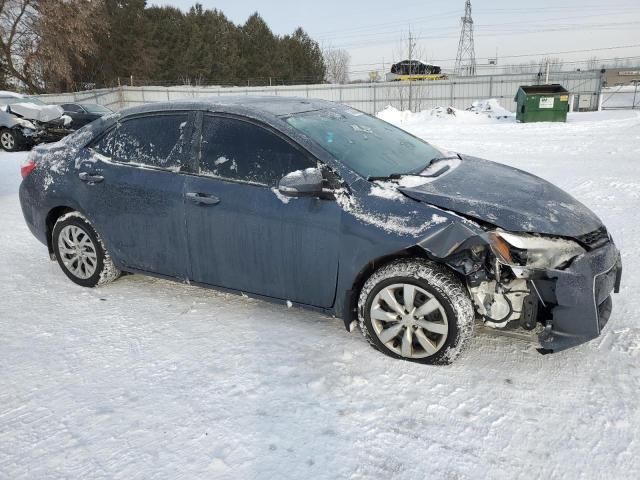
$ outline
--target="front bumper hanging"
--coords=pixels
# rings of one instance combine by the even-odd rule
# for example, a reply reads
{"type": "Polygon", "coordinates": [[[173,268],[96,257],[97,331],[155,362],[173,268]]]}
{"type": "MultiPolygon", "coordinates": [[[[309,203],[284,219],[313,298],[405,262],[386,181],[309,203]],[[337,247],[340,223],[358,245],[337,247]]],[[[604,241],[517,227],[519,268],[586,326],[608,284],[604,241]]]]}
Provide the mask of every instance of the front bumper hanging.
{"type": "Polygon", "coordinates": [[[557,352],[581,344],[598,337],[609,319],[612,308],[611,294],[619,292],[622,270],[620,253],[612,241],[604,246],[587,253],[576,259],[566,270],[545,270],[545,278],[532,280],[536,288],[540,293],[542,302],[556,305],[552,310],[552,318],[548,321],[544,330],[538,337],[543,353],[557,352]]]}

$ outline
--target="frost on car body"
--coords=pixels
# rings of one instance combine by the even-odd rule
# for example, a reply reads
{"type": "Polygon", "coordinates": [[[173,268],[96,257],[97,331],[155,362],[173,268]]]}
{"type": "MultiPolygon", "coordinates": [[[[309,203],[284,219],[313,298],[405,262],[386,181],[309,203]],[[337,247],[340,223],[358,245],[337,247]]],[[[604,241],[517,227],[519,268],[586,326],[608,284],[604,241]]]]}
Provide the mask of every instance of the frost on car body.
{"type": "Polygon", "coordinates": [[[378,332],[390,352],[412,352],[407,339],[429,351],[428,332],[440,336],[442,348],[455,353],[463,346],[445,343],[468,338],[457,334],[469,315],[460,316],[458,299],[464,293],[469,308],[489,326],[536,331],[544,351],[558,351],[596,337],[611,315],[611,292],[619,289],[621,269],[619,252],[598,217],[567,193],[533,175],[489,161],[443,151],[384,122],[331,102],[281,97],[227,97],[214,99],[146,105],[101,118],[55,145],[35,149],[31,160],[37,165],[26,175],[19,193],[25,218],[34,235],[51,248],[51,227],[58,216],[71,210],[81,212],[99,235],[117,268],[123,271],[145,273],[291,303],[341,317],[347,328],[358,318],[378,332]],[[415,277],[388,278],[389,265],[401,266],[415,277]],[[391,284],[369,284],[371,295],[362,302],[361,295],[369,278],[383,278],[391,284]],[[426,320],[436,302],[442,318],[426,320]],[[394,324],[387,331],[373,321],[394,324]]]}

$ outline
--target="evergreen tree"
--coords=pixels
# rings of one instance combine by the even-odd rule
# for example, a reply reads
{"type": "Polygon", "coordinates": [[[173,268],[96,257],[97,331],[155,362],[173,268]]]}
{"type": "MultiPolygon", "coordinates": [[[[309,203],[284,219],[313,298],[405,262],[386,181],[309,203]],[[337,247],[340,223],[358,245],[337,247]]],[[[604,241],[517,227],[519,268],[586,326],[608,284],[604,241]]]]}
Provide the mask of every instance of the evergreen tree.
{"type": "MultiPolygon", "coordinates": [[[[34,55],[42,54],[42,59],[33,60],[33,65],[42,65],[43,79],[32,78],[31,69],[16,79],[30,89],[53,91],[106,87],[129,84],[131,75],[136,85],[164,84],[221,85],[262,85],[288,83],[318,83],[323,80],[325,69],[323,58],[317,43],[299,27],[292,35],[279,36],[274,34],[261,16],[254,12],[243,25],[236,25],[217,9],[206,9],[198,3],[185,12],[173,7],[146,6],[146,0],[91,0],[92,14],[78,15],[71,19],[70,12],[84,0],[64,3],[62,8],[55,9],[55,0],[27,0],[33,3],[34,16],[38,14],[38,4],[43,14],[33,17],[34,28],[42,24],[46,35],[39,35],[43,43],[33,48],[34,55]],[[52,62],[53,57],[66,60],[52,62]],[[53,7],[45,10],[45,4],[53,7]]],[[[9,80],[11,68],[4,68],[9,80]]]]}

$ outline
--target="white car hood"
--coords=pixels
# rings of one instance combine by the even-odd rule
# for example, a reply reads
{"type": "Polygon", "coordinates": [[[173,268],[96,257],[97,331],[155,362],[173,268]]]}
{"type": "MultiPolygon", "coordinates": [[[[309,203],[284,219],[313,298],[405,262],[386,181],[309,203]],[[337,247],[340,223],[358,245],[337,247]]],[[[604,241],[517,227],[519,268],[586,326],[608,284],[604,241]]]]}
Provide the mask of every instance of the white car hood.
{"type": "Polygon", "coordinates": [[[12,113],[19,115],[26,119],[42,122],[49,122],[60,118],[64,112],[60,106],[54,105],[39,105],[25,101],[27,102],[11,104],[9,107],[12,113]]]}

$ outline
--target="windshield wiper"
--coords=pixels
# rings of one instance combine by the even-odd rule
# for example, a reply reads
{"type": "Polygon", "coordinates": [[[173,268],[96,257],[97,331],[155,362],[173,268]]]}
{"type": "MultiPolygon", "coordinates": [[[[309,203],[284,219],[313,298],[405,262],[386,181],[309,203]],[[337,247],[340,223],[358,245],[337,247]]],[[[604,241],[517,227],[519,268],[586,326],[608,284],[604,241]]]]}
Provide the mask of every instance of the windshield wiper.
{"type": "Polygon", "coordinates": [[[367,177],[368,182],[369,181],[398,180],[403,176],[417,176],[434,177],[438,176],[448,170],[450,167],[446,166],[431,175],[419,175],[424,171],[430,166],[434,163],[441,161],[447,160],[460,159],[460,156],[456,154],[456,156],[437,157],[429,160],[426,165],[417,169],[404,173],[392,173],[388,175],[382,176],[371,176],[367,177]]]}
{"type": "Polygon", "coordinates": [[[455,156],[451,156],[437,157],[432,159],[424,166],[422,170],[424,170],[434,163],[441,161],[448,160],[462,159],[461,158],[457,153],[455,156]]]}
{"type": "Polygon", "coordinates": [[[407,175],[411,175],[411,173],[393,173],[388,175],[382,176],[368,176],[367,179],[369,181],[376,181],[391,180],[395,180],[399,179],[403,176],[407,175]]]}

